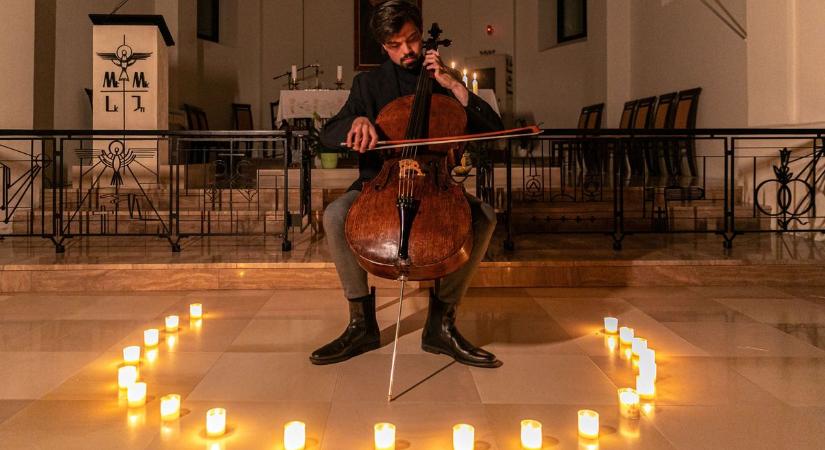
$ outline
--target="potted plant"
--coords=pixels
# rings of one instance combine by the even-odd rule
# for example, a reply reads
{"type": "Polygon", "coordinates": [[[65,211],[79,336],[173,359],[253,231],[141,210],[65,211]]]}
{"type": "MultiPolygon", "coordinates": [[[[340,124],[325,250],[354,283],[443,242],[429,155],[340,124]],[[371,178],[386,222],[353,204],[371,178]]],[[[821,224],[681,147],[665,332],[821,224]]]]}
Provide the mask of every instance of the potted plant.
{"type": "Polygon", "coordinates": [[[320,141],[320,132],[313,122],[308,129],[307,141],[310,152],[316,159],[316,168],[318,168],[320,161],[320,168],[327,169],[333,169],[337,167],[338,161],[338,150],[326,148],[320,141]]]}

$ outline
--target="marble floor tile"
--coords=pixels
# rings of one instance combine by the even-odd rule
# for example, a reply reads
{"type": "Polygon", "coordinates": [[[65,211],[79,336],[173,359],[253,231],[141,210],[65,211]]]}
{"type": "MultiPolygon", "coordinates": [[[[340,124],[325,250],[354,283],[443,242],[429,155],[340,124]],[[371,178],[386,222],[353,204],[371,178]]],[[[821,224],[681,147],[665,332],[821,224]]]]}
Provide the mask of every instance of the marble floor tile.
{"type": "Polygon", "coordinates": [[[511,403],[528,404],[574,404],[613,405],[617,403],[616,385],[586,356],[557,355],[530,356],[526,355],[509,355],[503,366],[495,370],[472,368],[471,373],[475,381],[482,402],[486,404],[507,404],[511,403]]]}
{"type": "Polygon", "coordinates": [[[82,368],[98,355],[93,352],[5,352],[0,355],[3,359],[0,369],[0,396],[4,400],[38,399],[59,385],[82,368]]]}
{"type": "Polygon", "coordinates": [[[158,404],[149,403],[144,407],[130,410],[118,404],[116,400],[102,401],[63,401],[41,400],[32,403],[13,417],[0,425],[0,441],[5,449],[67,449],[86,450],[91,448],[144,449],[159,431],[159,417],[154,413],[158,404]]]}
{"type": "Polygon", "coordinates": [[[122,337],[138,327],[140,323],[136,322],[117,320],[49,320],[39,322],[39,326],[10,338],[2,343],[2,348],[9,351],[30,352],[103,352],[122,339],[122,337]]]}
{"type": "Polygon", "coordinates": [[[1,424],[8,419],[35,401],[33,400],[0,400],[0,424],[1,424]]]}
{"type": "Polygon", "coordinates": [[[190,394],[191,400],[206,401],[256,401],[265,402],[296,401],[327,402],[331,400],[341,370],[339,365],[325,366],[315,366],[310,363],[306,353],[224,353],[190,394]]]}
{"type": "Polygon", "coordinates": [[[731,286],[713,286],[689,287],[688,290],[704,298],[711,298],[715,299],[726,298],[787,298],[794,295],[784,291],[782,287],[771,287],[759,285],[733,285],[731,286]]]}
{"type": "Polygon", "coordinates": [[[685,339],[713,356],[736,357],[814,357],[825,358],[825,351],[803,342],[769,325],[758,323],[716,323],[712,322],[692,323],[665,323],[666,326],[685,339]]]}
{"type": "Polygon", "coordinates": [[[256,318],[249,321],[246,325],[237,335],[225,351],[232,352],[251,352],[255,353],[270,352],[303,352],[308,356],[312,351],[339,336],[347,324],[346,319],[331,317],[323,319],[267,319],[256,318]]]}
{"type": "Polygon", "coordinates": [[[153,319],[180,300],[181,295],[177,293],[151,292],[153,293],[131,293],[120,295],[103,295],[90,298],[86,305],[65,318],[73,320],[118,320],[133,321],[153,319]]]}
{"type": "Polygon", "coordinates": [[[580,448],[577,430],[578,410],[585,409],[594,409],[599,413],[600,433],[598,449],[639,449],[662,450],[675,448],[654,426],[651,420],[631,420],[621,418],[617,406],[596,406],[589,404],[569,405],[529,404],[488,404],[484,406],[491,425],[495,431],[495,438],[501,450],[521,450],[520,435],[520,421],[524,419],[538,420],[542,425],[543,447],[548,449],[587,448],[586,445],[580,448]]]}
{"type": "Polygon", "coordinates": [[[86,307],[89,302],[89,296],[77,295],[34,293],[24,293],[15,295],[0,304],[0,321],[30,321],[62,319],[86,307]]]}
{"type": "Polygon", "coordinates": [[[825,305],[820,305],[797,298],[772,298],[758,297],[756,298],[723,298],[717,299],[718,302],[749,316],[762,323],[771,324],[812,324],[825,325],[825,305]]]}
{"type": "Polygon", "coordinates": [[[657,321],[664,322],[754,322],[754,319],[733,308],[713,300],[704,298],[698,294],[664,299],[656,298],[628,298],[627,302],[657,321]]]}
{"type": "Polygon", "coordinates": [[[735,370],[749,380],[782,401],[792,406],[802,406],[825,407],[825,385],[822,381],[825,377],[825,359],[815,358],[737,358],[734,363],[735,370]]]}
{"type": "Polygon", "coordinates": [[[340,289],[307,289],[305,290],[275,290],[262,307],[256,312],[255,319],[303,319],[348,318],[348,312],[347,303],[340,289]]]}
{"type": "Polygon", "coordinates": [[[353,402],[335,401],[332,405],[321,450],[369,450],[373,449],[373,424],[380,422],[390,422],[396,425],[396,449],[452,449],[452,425],[460,423],[467,423],[475,427],[475,449],[480,450],[502,449],[496,443],[493,429],[483,406],[479,403],[443,402],[403,402],[399,401],[388,404],[384,401],[372,402],[353,402]]]}
{"type": "MultiPolygon", "coordinates": [[[[405,354],[397,356],[393,395],[396,403],[413,402],[424,402],[430,399],[437,399],[441,402],[480,403],[480,397],[469,368],[440,355],[423,353],[415,355],[405,354]]],[[[333,402],[351,402],[355,401],[376,402],[386,401],[387,397],[392,355],[369,353],[351,359],[340,364],[340,370],[333,397],[333,402]]]]}
{"type": "MultiPolygon", "coordinates": [[[[691,357],[657,358],[656,405],[725,405],[750,404],[764,406],[774,406],[779,402],[777,398],[744,377],[736,371],[736,365],[732,360],[725,358],[691,357]]],[[[636,372],[627,361],[618,357],[592,357],[593,361],[617,387],[636,387],[636,372]]]]}
{"type": "Polygon", "coordinates": [[[676,448],[717,450],[740,449],[766,450],[787,449],[822,449],[821,430],[825,429],[825,421],[786,406],[767,408],[755,408],[750,405],[717,405],[715,406],[667,406],[657,407],[654,422],[656,427],[676,448]]]}
{"type": "Polygon", "coordinates": [[[825,324],[810,324],[806,323],[798,324],[790,324],[780,323],[774,325],[775,328],[796,338],[806,343],[814,346],[825,351],[825,324]]]}
{"type": "Polygon", "coordinates": [[[188,305],[195,302],[202,303],[204,312],[204,319],[252,319],[272,295],[270,291],[252,290],[215,290],[213,291],[196,291],[183,294],[178,303],[165,310],[163,315],[172,314],[178,314],[183,318],[188,316],[188,305]]]}

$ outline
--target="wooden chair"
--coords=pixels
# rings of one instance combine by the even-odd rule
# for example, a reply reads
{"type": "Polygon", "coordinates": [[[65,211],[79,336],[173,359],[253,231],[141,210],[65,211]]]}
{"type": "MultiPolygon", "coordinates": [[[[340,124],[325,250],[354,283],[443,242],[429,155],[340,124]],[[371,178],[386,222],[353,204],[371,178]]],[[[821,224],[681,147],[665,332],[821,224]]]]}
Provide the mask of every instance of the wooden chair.
{"type": "MultiPolygon", "coordinates": [[[[253,116],[250,104],[232,103],[232,119],[233,129],[241,131],[246,130],[254,130],[253,120],[253,116]]],[[[254,146],[254,141],[244,141],[242,142],[238,142],[233,146],[233,150],[243,147],[247,156],[250,156],[254,146]]]]}
{"type": "MultiPolygon", "coordinates": [[[[677,95],[676,91],[660,95],[657,104],[653,119],[652,129],[672,129],[675,110],[675,102],[677,95]]],[[[657,158],[664,160],[665,166],[668,176],[673,177],[675,172],[672,154],[676,148],[672,139],[655,140],[657,158]]]]}
{"type": "MultiPolygon", "coordinates": [[[[185,103],[183,106],[186,117],[187,125],[188,130],[203,131],[209,130],[208,120],[205,111],[199,107],[185,103]]],[[[210,161],[209,152],[204,150],[198,151],[196,149],[206,149],[215,147],[214,143],[202,141],[196,141],[187,143],[186,156],[185,161],[189,163],[204,163],[210,161]]]]}
{"type": "MultiPolygon", "coordinates": [[[[696,88],[679,92],[674,112],[673,129],[695,129],[698,110],[699,97],[701,93],[702,88],[696,88]]],[[[698,177],[698,169],[696,161],[695,148],[695,140],[691,138],[687,138],[677,143],[675,166],[677,170],[676,174],[681,174],[681,155],[683,149],[691,177],[698,177]]]]}
{"type": "MultiPolygon", "coordinates": [[[[593,175],[602,172],[606,165],[606,160],[601,153],[596,142],[585,138],[581,140],[579,147],[580,160],[588,174],[593,175]]],[[[585,106],[580,115],[578,124],[580,129],[600,129],[601,127],[604,108],[604,103],[600,103],[592,105],[585,106]]]]}
{"type": "Polygon", "coordinates": [[[633,122],[633,118],[635,110],[636,105],[636,101],[634,100],[625,103],[620,119],[619,129],[630,129],[633,122]]]}

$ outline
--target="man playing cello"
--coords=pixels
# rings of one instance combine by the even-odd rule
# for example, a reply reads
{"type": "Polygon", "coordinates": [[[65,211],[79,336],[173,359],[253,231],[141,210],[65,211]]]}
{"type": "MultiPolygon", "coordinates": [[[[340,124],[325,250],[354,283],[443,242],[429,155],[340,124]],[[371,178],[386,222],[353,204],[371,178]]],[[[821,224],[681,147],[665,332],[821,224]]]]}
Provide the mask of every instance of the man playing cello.
{"type": "MultiPolygon", "coordinates": [[[[433,70],[435,82],[434,92],[454,97],[466,109],[468,133],[495,131],[503,129],[501,119],[486,102],[470,92],[451,70],[444,66],[437,51],[422,52],[422,16],[417,6],[406,0],[389,0],[379,5],[374,12],[370,25],[374,36],[390,58],[374,71],[355,76],[349,98],[340,112],[328,121],[321,133],[323,146],[334,148],[346,141],[346,146],[359,153],[359,177],[346,193],[328,206],[324,213],[324,227],[331,254],[349,305],[350,321],[342,335],[312,353],[309,360],[314,364],[330,364],[339,362],[380,347],[380,333],[375,314],[375,297],[367,282],[367,272],[361,268],[345,238],[345,222],[348,211],[360,192],[362,183],[375,177],[382,168],[381,154],[373,151],[378,141],[375,120],[382,108],[397,98],[414,93],[421,70],[433,70]]],[[[437,292],[431,290],[427,319],[422,335],[422,349],[429,352],[445,354],[464,364],[489,368],[499,367],[501,363],[493,354],[473,345],[460,334],[455,325],[457,307],[486,251],[497,221],[493,207],[465,193],[471,209],[473,234],[473,247],[468,260],[461,268],[441,278],[437,292]]]]}

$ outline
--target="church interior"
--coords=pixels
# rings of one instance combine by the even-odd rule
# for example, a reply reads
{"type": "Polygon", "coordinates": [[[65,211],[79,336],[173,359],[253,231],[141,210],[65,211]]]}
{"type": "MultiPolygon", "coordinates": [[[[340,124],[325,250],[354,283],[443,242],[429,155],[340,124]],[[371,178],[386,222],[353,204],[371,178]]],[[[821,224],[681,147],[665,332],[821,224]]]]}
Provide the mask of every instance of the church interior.
{"type": "Polygon", "coordinates": [[[825,1],[811,0],[0,0],[6,28],[0,43],[0,317],[0,449],[520,450],[525,449],[818,449],[825,429],[825,181],[825,89],[823,78],[825,1]],[[381,13],[408,13],[381,39],[381,13]],[[427,69],[426,48],[437,49],[436,70],[427,69]]]}

